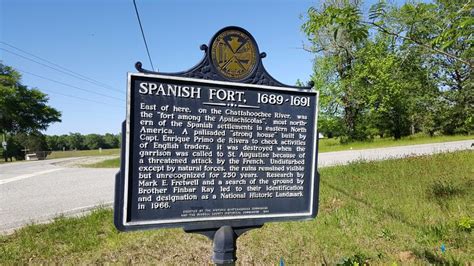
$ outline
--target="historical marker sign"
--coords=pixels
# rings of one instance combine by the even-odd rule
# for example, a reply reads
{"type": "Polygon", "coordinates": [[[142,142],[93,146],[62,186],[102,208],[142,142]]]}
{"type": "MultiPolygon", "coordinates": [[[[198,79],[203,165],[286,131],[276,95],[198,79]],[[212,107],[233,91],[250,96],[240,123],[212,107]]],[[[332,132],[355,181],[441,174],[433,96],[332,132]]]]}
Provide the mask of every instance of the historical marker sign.
{"type": "Polygon", "coordinates": [[[218,228],[224,225],[235,227],[252,227],[271,221],[307,219],[316,217],[319,180],[317,174],[317,117],[318,95],[316,91],[266,82],[274,86],[239,82],[246,79],[259,80],[271,79],[265,72],[255,79],[252,75],[263,69],[256,44],[248,33],[234,27],[229,30],[218,32],[211,42],[205,61],[207,65],[201,65],[198,71],[177,75],[142,73],[128,74],[127,120],[125,124],[121,173],[117,179],[115,213],[115,223],[120,230],[165,227],[183,227],[194,230],[218,228]],[[209,72],[209,68],[218,74],[219,80],[188,78],[209,72]]]}
{"type": "Polygon", "coordinates": [[[285,88],[193,79],[149,74],[129,74],[129,81],[125,169],[125,177],[123,191],[124,199],[122,223],[125,227],[138,225],[177,226],[181,223],[246,219],[262,219],[258,222],[292,217],[311,218],[317,213],[314,207],[316,164],[316,116],[317,92],[285,88]]]}

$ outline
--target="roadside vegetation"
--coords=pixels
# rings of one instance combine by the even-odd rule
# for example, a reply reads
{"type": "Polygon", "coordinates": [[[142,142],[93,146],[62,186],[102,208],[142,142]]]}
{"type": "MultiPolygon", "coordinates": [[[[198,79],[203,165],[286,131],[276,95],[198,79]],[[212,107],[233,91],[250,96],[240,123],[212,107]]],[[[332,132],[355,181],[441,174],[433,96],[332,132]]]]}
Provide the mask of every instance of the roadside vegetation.
{"type": "Polygon", "coordinates": [[[8,148],[7,153],[0,147],[0,157],[7,157],[12,161],[17,161],[24,160],[26,154],[33,153],[46,155],[46,158],[60,158],[82,156],[109,155],[119,150],[121,136],[108,133],[103,135],[97,134],[91,134],[83,135],[79,133],[70,133],[67,135],[44,135],[40,133],[26,133],[22,132],[8,138],[8,148]],[[100,152],[101,148],[104,155],[100,152]]]}
{"type": "Polygon", "coordinates": [[[46,158],[49,159],[65,158],[74,157],[95,156],[104,156],[115,155],[119,156],[120,154],[120,149],[115,148],[117,149],[106,149],[98,150],[100,149],[92,150],[82,150],[60,151],[54,151],[46,158]]]}
{"type": "Polygon", "coordinates": [[[309,8],[303,19],[302,31],[307,35],[308,43],[303,48],[315,55],[313,80],[315,86],[320,92],[320,108],[318,130],[326,136],[338,136],[342,142],[349,142],[369,139],[377,136],[390,137],[397,139],[422,132],[432,136],[437,135],[470,134],[474,133],[474,93],[472,75],[474,48],[468,40],[472,40],[473,30],[472,11],[474,7],[474,1],[435,0],[431,1],[376,1],[368,8],[363,6],[363,1],[349,0],[345,1],[321,0],[319,4],[309,8]]]}
{"type": "MultiPolygon", "coordinates": [[[[474,144],[474,137],[472,136],[461,135],[451,136],[439,136],[431,137],[421,134],[405,137],[400,140],[395,140],[392,138],[385,138],[383,139],[377,138],[365,141],[356,141],[349,143],[341,143],[339,139],[335,138],[329,139],[328,138],[320,139],[319,144],[319,152],[328,152],[348,150],[352,150],[378,148],[411,145],[444,142],[466,140],[472,139],[474,144]]],[[[120,168],[120,158],[114,158],[112,159],[108,159],[101,162],[90,164],[83,164],[82,167],[93,168],[120,168]]],[[[119,150],[107,150],[107,153],[98,154],[98,151],[87,151],[67,152],[61,155],[75,157],[78,153],[86,155],[83,156],[98,155],[119,155],[119,150]]],[[[54,152],[47,158],[61,158],[59,156],[62,152],[54,152]]]]}
{"type": "MultiPolygon", "coordinates": [[[[324,138],[319,140],[319,152],[328,152],[348,150],[354,150],[389,147],[411,145],[443,142],[467,140],[474,140],[474,136],[470,135],[438,136],[431,137],[423,134],[417,134],[412,136],[404,137],[399,140],[395,140],[392,138],[378,138],[362,141],[355,141],[347,143],[341,143],[340,138],[324,138]]],[[[47,159],[67,158],[72,157],[99,156],[120,155],[120,149],[116,148],[114,149],[108,149],[76,150],[52,151],[47,157],[47,159]]],[[[120,158],[110,159],[102,162],[91,164],[82,165],[83,167],[98,168],[118,168],[120,165],[120,158]]],[[[0,154],[3,152],[2,148],[0,146],[0,154]]],[[[0,160],[0,165],[4,161],[0,160]]],[[[13,161],[17,161],[14,158],[13,161]]]]}
{"type": "MultiPolygon", "coordinates": [[[[315,220],[303,222],[269,223],[260,229],[250,231],[238,239],[238,258],[240,264],[278,264],[281,258],[287,265],[316,264],[334,264],[339,263],[347,265],[364,264],[474,264],[472,249],[474,242],[473,230],[474,224],[474,151],[464,151],[437,155],[366,163],[361,162],[348,165],[321,169],[319,214],[315,220]]],[[[99,264],[103,263],[190,264],[209,264],[212,245],[211,241],[200,235],[186,234],[180,229],[166,229],[127,233],[120,233],[114,228],[112,211],[108,209],[99,209],[82,218],[59,218],[47,225],[30,225],[8,236],[0,236],[0,264],[24,263],[43,264],[99,264]]]]}
{"type": "Polygon", "coordinates": [[[435,136],[431,137],[427,135],[423,134],[410,135],[412,136],[402,137],[399,141],[392,138],[375,138],[363,141],[355,141],[347,143],[341,143],[340,138],[334,138],[330,139],[326,138],[320,140],[319,145],[319,152],[329,152],[345,150],[355,150],[377,148],[400,146],[423,144],[445,142],[467,140],[474,140],[474,135],[465,135],[443,136],[435,136]]]}
{"type": "Polygon", "coordinates": [[[89,164],[85,164],[81,165],[81,167],[90,168],[119,168],[120,166],[120,157],[116,158],[114,158],[105,160],[95,163],[89,164]]]}
{"type": "MultiPolygon", "coordinates": [[[[105,149],[99,150],[101,149],[91,150],[77,150],[55,151],[51,151],[49,155],[47,156],[46,160],[51,159],[67,158],[78,157],[88,157],[111,156],[120,156],[120,149],[115,148],[117,149],[105,149]]],[[[12,162],[21,162],[25,160],[22,160],[19,161],[13,158],[12,162]]],[[[100,167],[101,163],[95,168],[102,168],[104,167],[100,167]]],[[[0,160],[0,164],[5,163],[3,160],[0,160]]],[[[118,161],[116,165],[119,165],[118,161]]],[[[113,169],[113,166],[109,167],[113,169]]],[[[0,151],[1,153],[1,148],[0,151]]]]}

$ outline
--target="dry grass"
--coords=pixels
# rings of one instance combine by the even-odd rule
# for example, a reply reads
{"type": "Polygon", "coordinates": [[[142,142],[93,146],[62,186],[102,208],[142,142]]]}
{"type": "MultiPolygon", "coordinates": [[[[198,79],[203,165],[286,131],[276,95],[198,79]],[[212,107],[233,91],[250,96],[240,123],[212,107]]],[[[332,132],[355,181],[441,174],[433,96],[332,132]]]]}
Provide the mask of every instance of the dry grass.
{"type": "Polygon", "coordinates": [[[95,156],[100,156],[117,155],[117,157],[120,153],[120,149],[103,149],[101,150],[81,150],[73,151],[75,150],[67,151],[54,151],[49,155],[48,155],[47,159],[65,158],[74,157],[95,156]]]}

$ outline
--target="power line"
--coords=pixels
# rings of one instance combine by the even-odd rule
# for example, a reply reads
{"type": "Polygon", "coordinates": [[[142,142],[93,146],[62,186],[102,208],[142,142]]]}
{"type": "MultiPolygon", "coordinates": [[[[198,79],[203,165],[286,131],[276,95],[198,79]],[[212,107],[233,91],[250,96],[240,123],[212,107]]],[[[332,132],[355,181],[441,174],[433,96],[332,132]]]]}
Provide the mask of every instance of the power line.
{"type": "Polygon", "coordinates": [[[105,89],[116,92],[123,92],[119,90],[108,88],[98,84],[96,84],[93,82],[87,79],[67,72],[55,67],[50,66],[46,64],[42,63],[38,61],[19,54],[11,51],[4,48],[0,48],[0,50],[2,50],[22,58],[33,62],[43,66],[54,70],[73,77],[93,84],[99,86],[105,89]]]}
{"type": "Polygon", "coordinates": [[[62,82],[51,79],[43,76],[39,75],[26,71],[16,68],[19,71],[23,73],[38,77],[39,78],[47,80],[61,85],[73,88],[79,90],[94,94],[102,96],[109,98],[115,99],[121,101],[123,101],[123,99],[108,95],[81,88],[76,86],[72,85],[62,82]]]}
{"type": "Polygon", "coordinates": [[[137,1],[133,0],[133,3],[135,8],[136,14],[141,31],[143,39],[146,49],[151,66],[153,71],[155,71],[155,69],[153,65],[149,50],[146,40],[144,32],[140,18],[140,16],[137,7],[136,2],[137,1]]]}
{"type": "Polygon", "coordinates": [[[94,79],[81,74],[62,66],[43,58],[12,45],[3,41],[0,41],[0,43],[22,52],[31,56],[37,59],[39,59],[52,65],[69,72],[82,78],[89,80],[89,82],[93,83],[102,87],[107,87],[116,90],[111,86],[107,84],[101,82],[94,79]]]}
{"type": "Polygon", "coordinates": [[[65,94],[58,92],[46,89],[41,89],[41,91],[46,91],[53,94],[57,94],[59,95],[68,97],[82,100],[96,103],[103,104],[104,104],[118,108],[122,108],[121,107],[104,102],[97,101],[90,99],[80,97],[71,95],[65,94]]]}

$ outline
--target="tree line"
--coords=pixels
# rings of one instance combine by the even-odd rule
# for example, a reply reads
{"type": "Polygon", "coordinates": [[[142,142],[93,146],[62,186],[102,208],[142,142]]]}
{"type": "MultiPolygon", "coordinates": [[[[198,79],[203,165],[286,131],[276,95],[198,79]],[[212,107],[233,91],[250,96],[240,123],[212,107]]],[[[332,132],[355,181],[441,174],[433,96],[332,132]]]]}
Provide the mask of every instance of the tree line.
{"type": "Polygon", "coordinates": [[[79,133],[71,133],[63,135],[55,135],[49,136],[41,133],[52,123],[61,121],[61,112],[48,105],[49,98],[46,94],[35,88],[31,88],[21,83],[21,77],[20,73],[11,67],[0,62],[0,143],[0,154],[5,160],[13,158],[20,160],[24,159],[26,153],[31,153],[41,151],[74,150],[119,148],[121,139],[120,135],[108,134],[103,135],[97,134],[91,134],[83,135],[79,133]],[[3,144],[7,144],[5,149],[3,144]]]}
{"type": "Polygon", "coordinates": [[[46,143],[49,150],[92,150],[101,148],[106,149],[119,148],[121,141],[121,134],[113,134],[107,133],[103,135],[99,134],[91,134],[83,135],[79,133],[71,133],[67,135],[49,135],[45,136],[46,143]]]}
{"type": "Polygon", "coordinates": [[[104,149],[120,148],[121,138],[121,134],[112,134],[108,133],[103,135],[99,134],[89,134],[83,135],[79,133],[72,133],[60,135],[45,135],[38,132],[31,133],[18,133],[9,137],[7,140],[7,153],[0,147],[1,152],[0,153],[5,160],[8,158],[14,158],[17,160],[23,160],[26,154],[31,153],[42,152],[48,154],[53,151],[80,150],[93,150],[101,148],[104,149]]]}
{"type": "MultiPolygon", "coordinates": [[[[474,19],[472,12],[474,5],[473,0],[434,0],[428,3],[410,1],[400,6],[390,4],[383,0],[373,5],[366,11],[361,9],[362,0],[326,0],[316,7],[311,7],[304,17],[302,28],[311,45],[302,47],[315,55],[314,72],[311,78],[320,94],[320,106],[318,131],[329,137],[338,137],[343,141],[365,140],[379,136],[397,138],[422,132],[432,136],[438,134],[472,134],[474,130],[474,91],[472,79],[472,72],[474,53],[474,19]]],[[[58,136],[45,136],[41,133],[52,123],[61,121],[61,113],[48,105],[48,96],[36,88],[29,88],[21,83],[21,74],[0,62],[0,137],[7,140],[9,150],[46,150],[110,148],[118,147],[120,136],[110,134],[102,135],[92,134],[84,136],[78,133],[58,136]]]]}
{"type": "Polygon", "coordinates": [[[363,140],[377,136],[399,138],[420,132],[431,135],[440,134],[471,134],[474,130],[474,92],[472,79],[474,22],[472,15],[474,9],[473,0],[435,0],[429,3],[411,1],[399,6],[389,4],[385,1],[378,2],[365,12],[361,8],[362,2],[357,0],[325,0],[320,6],[310,8],[304,18],[302,29],[312,44],[303,48],[315,54],[313,80],[316,88],[320,91],[320,119],[318,123],[319,131],[326,135],[340,137],[342,141],[363,140]]]}
{"type": "Polygon", "coordinates": [[[23,159],[28,146],[35,150],[44,150],[46,147],[45,139],[41,131],[46,129],[52,123],[61,121],[61,113],[57,110],[48,105],[48,96],[35,88],[31,88],[21,83],[21,74],[14,69],[0,62],[0,141],[3,143],[0,147],[0,154],[7,162],[7,158],[12,158],[23,159]]]}

